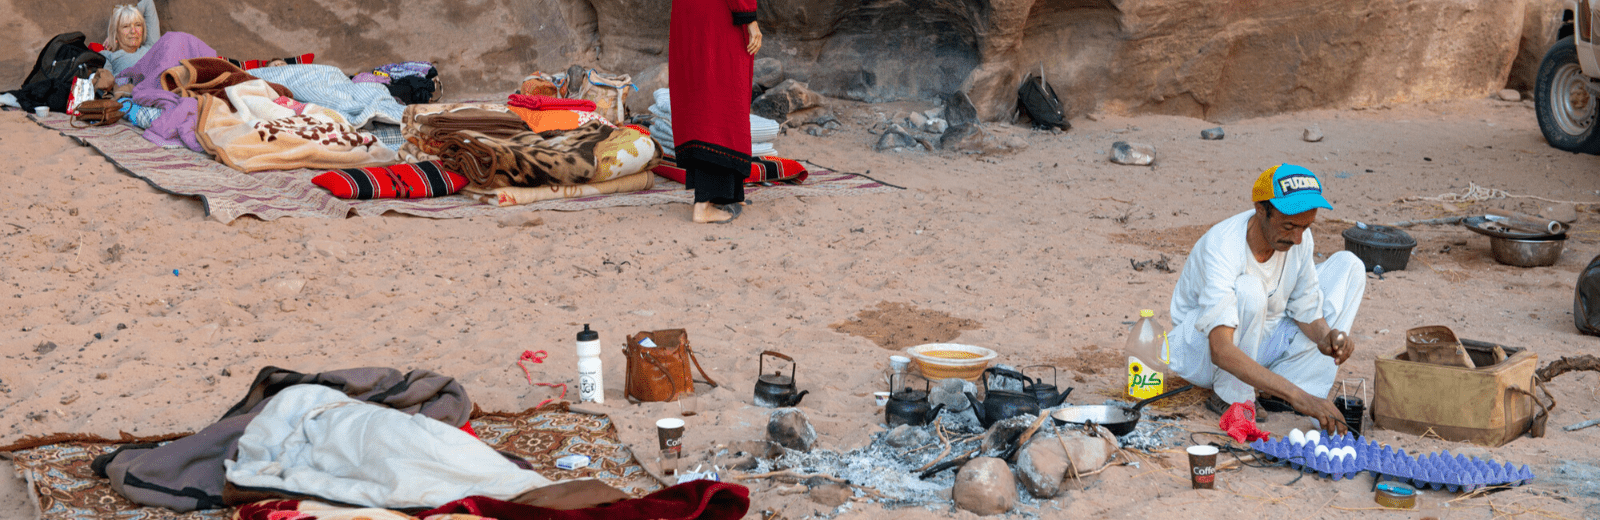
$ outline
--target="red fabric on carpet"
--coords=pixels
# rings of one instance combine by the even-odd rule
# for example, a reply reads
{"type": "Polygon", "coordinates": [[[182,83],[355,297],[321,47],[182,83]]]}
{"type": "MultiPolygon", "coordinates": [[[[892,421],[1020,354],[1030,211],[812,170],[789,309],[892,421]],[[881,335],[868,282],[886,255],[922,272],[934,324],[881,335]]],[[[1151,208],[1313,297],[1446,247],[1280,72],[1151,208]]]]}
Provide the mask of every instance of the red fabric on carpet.
{"type": "Polygon", "coordinates": [[[743,517],[749,508],[749,490],[744,486],[707,480],[699,480],[667,488],[638,499],[626,500],[600,507],[574,510],[556,510],[497,500],[485,497],[472,497],[452,502],[435,509],[416,514],[418,518],[441,514],[471,514],[503,520],[737,520],[743,517]]]}
{"type": "Polygon", "coordinates": [[[598,108],[594,101],[581,99],[566,99],[540,95],[529,96],[520,94],[510,94],[507,106],[526,108],[534,110],[567,110],[593,112],[598,108]]]}
{"type": "Polygon", "coordinates": [[[1255,418],[1255,405],[1253,401],[1232,404],[1220,418],[1219,427],[1235,440],[1242,443],[1269,438],[1269,433],[1256,427],[1255,418]]]}
{"type": "MultiPolygon", "coordinates": [[[[774,156],[756,158],[751,163],[751,174],[743,182],[747,184],[786,182],[794,184],[802,184],[809,175],[808,170],[797,161],[774,156]]],[[[651,171],[662,177],[681,183],[685,183],[686,171],[679,167],[673,156],[663,156],[663,161],[651,171]]]]}
{"type": "Polygon", "coordinates": [[[315,518],[308,515],[297,513],[300,502],[299,500],[272,500],[240,505],[235,512],[234,520],[269,520],[292,519],[302,516],[309,518],[315,518]]]}
{"type": "Polygon", "coordinates": [[[327,171],[311,179],[313,183],[329,191],[336,197],[346,199],[369,199],[390,198],[413,199],[435,197],[453,194],[459,191],[469,182],[462,174],[445,170],[439,161],[425,161],[417,163],[377,167],[355,168],[327,171]]]}

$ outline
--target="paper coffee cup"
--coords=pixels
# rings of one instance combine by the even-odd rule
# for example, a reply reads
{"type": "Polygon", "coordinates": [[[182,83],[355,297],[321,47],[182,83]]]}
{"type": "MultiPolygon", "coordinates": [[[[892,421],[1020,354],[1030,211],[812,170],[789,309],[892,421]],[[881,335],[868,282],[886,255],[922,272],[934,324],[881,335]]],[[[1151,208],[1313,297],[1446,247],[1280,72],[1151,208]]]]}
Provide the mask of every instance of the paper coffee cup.
{"type": "Polygon", "coordinates": [[[39,106],[34,109],[37,117],[45,117],[48,115],[49,109],[47,106],[39,106]]]}
{"type": "Polygon", "coordinates": [[[1215,466],[1217,455],[1219,451],[1217,447],[1208,445],[1201,445],[1197,446],[1191,446],[1186,449],[1189,456],[1191,468],[1191,481],[1193,489],[1213,489],[1215,481],[1215,466]]]}
{"type": "Polygon", "coordinates": [[[882,407],[886,406],[890,396],[890,392],[884,391],[874,392],[874,397],[876,406],[882,407]]]}
{"type": "Polygon", "coordinates": [[[892,355],[890,358],[891,369],[898,373],[903,373],[907,371],[910,363],[910,358],[898,355],[892,355]]]}
{"type": "Polygon", "coordinates": [[[682,445],[682,437],[684,433],[685,424],[684,420],[677,418],[665,418],[657,421],[659,446],[661,451],[661,467],[664,475],[672,475],[676,473],[677,461],[681,455],[682,445]]]}

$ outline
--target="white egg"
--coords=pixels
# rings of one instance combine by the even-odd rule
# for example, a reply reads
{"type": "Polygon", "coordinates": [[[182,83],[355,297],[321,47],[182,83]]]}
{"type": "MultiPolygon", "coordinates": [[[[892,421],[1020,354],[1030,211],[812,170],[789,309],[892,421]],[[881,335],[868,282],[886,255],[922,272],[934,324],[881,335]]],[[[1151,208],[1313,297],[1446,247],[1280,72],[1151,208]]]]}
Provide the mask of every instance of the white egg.
{"type": "Polygon", "coordinates": [[[1316,430],[1312,430],[1305,433],[1305,437],[1306,441],[1315,444],[1320,444],[1321,438],[1321,433],[1316,430]]]}
{"type": "Polygon", "coordinates": [[[1305,433],[1298,429],[1292,429],[1288,436],[1289,441],[1294,445],[1297,446],[1303,445],[1306,441],[1305,433]]]}
{"type": "MultiPolygon", "coordinates": [[[[1331,450],[1326,446],[1318,445],[1314,451],[1314,456],[1321,455],[1329,455],[1331,450]]],[[[1329,456],[1331,459],[1332,457],[1330,454],[1329,456]]]]}
{"type": "Polygon", "coordinates": [[[1357,453],[1356,450],[1353,446],[1346,446],[1342,448],[1344,455],[1351,458],[1355,458],[1357,453]]]}

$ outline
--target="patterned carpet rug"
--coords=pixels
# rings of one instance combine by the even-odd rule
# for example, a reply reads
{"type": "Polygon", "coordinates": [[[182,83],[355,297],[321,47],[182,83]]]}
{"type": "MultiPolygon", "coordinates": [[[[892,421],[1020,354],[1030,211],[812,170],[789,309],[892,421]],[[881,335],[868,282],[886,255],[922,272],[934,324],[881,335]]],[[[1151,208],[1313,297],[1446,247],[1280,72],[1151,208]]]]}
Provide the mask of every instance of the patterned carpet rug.
{"type": "MultiPolygon", "coordinates": [[[[568,412],[563,402],[540,409],[511,414],[497,413],[485,414],[471,420],[472,427],[484,441],[496,449],[523,457],[542,475],[553,480],[593,477],[636,497],[662,489],[662,485],[647,473],[627,446],[620,442],[616,429],[608,417],[568,412]],[[554,467],[554,460],[570,454],[582,454],[592,458],[588,468],[565,470],[554,467]]],[[[93,458],[113,450],[126,441],[103,439],[78,439],[18,450],[10,453],[19,476],[27,482],[42,520],[81,520],[112,518],[131,520],[179,519],[188,520],[226,520],[232,518],[233,508],[180,514],[164,508],[142,507],[125,499],[110,488],[108,481],[95,476],[90,468],[93,458]]]]}
{"type": "MultiPolygon", "coordinates": [[[[342,200],[310,182],[321,170],[307,169],[246,173],[227,167],[206,155],[181,147],[165,148],[142,138],[142,130],[125,123],[101,127],[73,128],[67,115],[53,112],[44,118],[28,115],[41,125],[96,149],[117,166],[158,189],[171,194],[199,197],[209,215],[225,223],[249,214],[267,221],[282,217],[345,218],[351,214],[367,217],[378,216],[390,211],[429,218],[459,218],[503,215],[510,211],[541,210],[573,211],[612,207],[693,203],[693,194],[678,183],[658,178],[655,188],[639,192],[547,201],[504,208],[496,207],[462,194],[428,199],[342,200]]],[[[747,200],[758,202],[788,197],[856,195],[889,192],[899,189],[859,175],[818,170],[813,172],[804,185],[754,186],[747,189],[747,200]]]]}

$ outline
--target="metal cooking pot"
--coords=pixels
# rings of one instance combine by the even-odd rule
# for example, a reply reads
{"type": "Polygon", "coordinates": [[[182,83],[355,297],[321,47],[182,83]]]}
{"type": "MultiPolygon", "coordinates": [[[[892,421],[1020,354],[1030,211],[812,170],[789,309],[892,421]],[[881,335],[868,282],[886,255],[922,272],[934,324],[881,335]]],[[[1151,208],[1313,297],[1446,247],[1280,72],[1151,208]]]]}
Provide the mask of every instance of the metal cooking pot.
{"type": "Polygon", "coordinates": [[[1490,236],[1491,252],[1494,259],[1502,264],[1521,267],[1535,267],[1552,265],[1557,262],[1564,248],[1564,239],[1548,240],[1538,240],[1516,239],[1494,236],[1490,236]]]}
{"type": "Polygon", "coordinates": [[[1142,400],[1131,406],[1123,405],[1084,405],[1063,407],[1050,414],[1058,425],[1069,424],[1083,424],[1092,423],[1104,426],[1116,436],[1126,435],[1134,430],[1141,416],[1141,409],[1147,404],[1193,389],[1191,384],[1142,400]]]}

